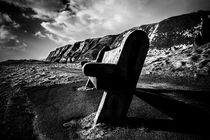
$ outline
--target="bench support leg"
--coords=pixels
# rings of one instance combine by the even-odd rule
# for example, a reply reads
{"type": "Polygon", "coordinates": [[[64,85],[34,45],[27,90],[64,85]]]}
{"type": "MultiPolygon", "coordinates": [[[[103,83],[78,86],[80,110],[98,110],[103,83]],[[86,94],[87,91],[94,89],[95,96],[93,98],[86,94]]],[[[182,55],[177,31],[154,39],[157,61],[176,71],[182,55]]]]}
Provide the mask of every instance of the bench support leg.
{"type": "Polygon", "coordinates": [[[85,86],[86,90],[88,88],[94,88],[95,87],[91,80],[89,78],[85,86]]]}
{"type": "Polygon", "coordinates": [[[107,96],[107,92],[105,90],[104,92],[100,102],[99,106],[94,119],[94,123],[93,126],[95,126],[98,120],[100,114],[102,110],[105,100],[107,96]]]}
{"type": "Polygon", "coordinates": [[[129,93],[124,91],[105,91],[103,94],[100,104],[97,111],[96,115],[94,119],[94,125],[95,127],[96,123],[118,123],[124,120],[126,117],[127,112],[129,108],[130,104],[132,100],[133,95],[130,91],[129,93]]]}

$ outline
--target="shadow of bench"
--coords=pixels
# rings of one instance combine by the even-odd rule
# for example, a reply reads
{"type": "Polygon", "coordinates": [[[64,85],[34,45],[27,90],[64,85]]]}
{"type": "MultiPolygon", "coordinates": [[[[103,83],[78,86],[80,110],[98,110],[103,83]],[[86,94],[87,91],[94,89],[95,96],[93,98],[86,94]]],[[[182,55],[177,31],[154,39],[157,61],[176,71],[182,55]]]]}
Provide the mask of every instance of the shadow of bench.
{"type": "Polygon", "coordinates": [[[148,37],[146,33],[140,30],[135,30],[137,31],[128,32],[121,37],[117,38],[111,46],[103,48],[99,53],[96,62],[92,62],[84,64],[83,71],[85,75],[90,76],[86,86],[90,88],[93,87],[99,90],[104,90],[104,92],[99,106],[94,120],[94,124],[100,122],[113,123],[120,122],[126,118],[126,115],[133,97],[140,74],[149,46],[149,41],[148,37]]]}

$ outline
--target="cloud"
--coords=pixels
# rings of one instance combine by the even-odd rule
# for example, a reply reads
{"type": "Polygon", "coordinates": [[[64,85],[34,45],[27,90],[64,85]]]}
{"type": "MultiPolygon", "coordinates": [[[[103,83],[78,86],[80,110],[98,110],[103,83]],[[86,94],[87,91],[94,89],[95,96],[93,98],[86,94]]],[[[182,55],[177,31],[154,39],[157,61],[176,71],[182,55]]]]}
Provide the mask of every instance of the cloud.
{"type": "Polygon", "coordinates": [[[131,3],[127,0],[94,0],[67,0],[64,2],[57,0],[45,1],[47,0],[35,0],[37,1],[29,0],[4,0],[20,7],[29,7],[37,13],[31,17],[38,18],[46,21],[41,24],[46,30],[52,33],[66,39],[66,38],[72,42],[79,40],[81,40],[92,37],[104,36],[105,35],[118,33],[135,25],[137,25],[137,22],[132,22],[137,18],[130,15],[134,15],[134,14],[130,7],[131,3]]]}
{"type": "Polygon", "coordinates": [[[32,18],[37,18],[43,20],[49,20],[54,18],[55,16],[56,18],[57,12],[52,11],[48,11],[45,9],[33,8],[33,10],[37,13],[34,15],[32,15],[32,18]]]}
{"type": "Polygon", "coordinates": [[[209,6],[205,5],[210,2],[207,0],[201,0],[201,3],[195,0],[189,0],[189,2],[184,0],[179,0],[179,2],[176,0],[96,0],[68,0],[67,4],[65,9],[59,12],[54,16],[53,21],[46,21],[41,24],[45,29],[52,33],[62,37],[68,38],[74,41],[82,40],[87,38],[103,36],[109,34],[114,34],[119,33],[123,31],[132,27],[137,26],[144,24],[152,23],[157,22],[168,17],[177,15],[182,14],[188,12],[192,12],[201,9],[208,9],[209,6]]]}
{"type": "Polygon", "coordinates": [[[63,46],[61,45],[65,45],[71,43],[69,39],[61,37],[58,36],[50,33],[47,33],[46,35],[49,39],[53,41],[57,44],[63,46]]]}
{"type": "Polygon", "coordinates": [[[14,50],[25,51],[26,47],[27,49],[27,44],[24,44],[26,43],[20,41],[17,37],[17,36],[12,34],[7,27],[3,25],[3,26],[0,27],[0,49],[14,50]]]}
{"type": "Polygon", "coordinates": [[[44,34],[40,31],[39,31],[34,34],[34,35],[39,38],[42,39],[43,38],[47,38],[54,42],[58,45],[65,45],[70,43],[70,40],[64,37],[61,37],[54,34],[48,33],[44,34]]]}
{"type": "Polygon", "coordinates": [[[42,38],[45,38],[46,36],[39,31],[34,34],[36,37],[42,38]]]}
{"type": "Polygon", "coordinates": [[[0,42],[4,42],[2,41],[8,39],[8,38],[13,39],[16,37],[10,33],[5,27],[6,26],[1,26],[0,29],[0,42]]]}
{"type": "Polygon", "coordinates": [[[0,13],[0,24],[2,24],[6,22],[12,22],[12,21],[8,14],[6,14],[0,13]]]}
{"type": "Polygon", "coordinates": [[[8,0],[4,0],[11,3],[12,3],[21,7],[30,7],[36,14],[31,17],[36,18],[43,20],[41,26],[49,32],[58,38],[58,35],[61,39],[68,40],[72,42],[89,38],[103,36],[109,34],[116,34],[121,32],[132,27],[137,26],[144,24],[153,23],[169,17],[189,12],[192,12],[201,9],[208,9],[210,4],[209,0],[200,0],[199,2],[196,0],[188,0],[190,1],[182,0],[49,0],[8,0]]]}
{"type": "Polygon", "coordinates": [[[100,0],[96,1],[90,0],[82,0],[78,1],[74,0],[71,0],[66,10],[59,12],[53,21],[44,22],[41,24],[44,28],[52,33],[62,37],[68,38],[74,41],[86,39],[86,38],[102,36],[109,34],[115,34],[121,32],[127,28],[131,27],[138,24],[136,22],[130,23],[138,18],[133,16],[134,12],[129,6],[129,1],[124,1],[122,2],[118,0],[100,0]]]}
{"type": "Polygon", "coordinates": [[[13,27],[15,28],[19,28],[20,26],[21,25],[15,22],[13,22],[13,27]]]}
{"type": "Polygon", "coordinates": [[[11,32],[12,28],[11,30],[12,26],[14,28],[19,28],[20,26],[20,24],[19,24],[12,20],[12,19],[8,14],[4,13],[1,13],[0,11],[0,49],[17,50],[21,50],[21,51],[26,49],[27,45],[19,40],[18,40],[17,36],[12,34],[11,32]]]}
{"type": "Polygon", "coordinates": [[[25,14],[26,13],[22,13],[22,16],[28,19],[32,18],[30,16],[25,14]]]}
{"type": "Polygon", "coordinates": [[[16,1],[12,0],[3,0],[9,3],[11,3],[17,6],[24,8],[28,8],[28,7],[34,10],[37,13],[34,15],[32,15],[32,17],[41,19],[46,20],[51,19],[56,15],[57,11],[63,8],[64,6],[62,1],[60,0],[14,0],[16,1]]]}
{"type": "Polygon", "coordinates": [[[0,11],[0,23],[1,25],[6,24],[9,26],[11,25],[11,26],[15,28],[19,28],[20,26],[21,25],[12,20],[10,16],[8,14],[4,13],[1,13],[0,11]]]}

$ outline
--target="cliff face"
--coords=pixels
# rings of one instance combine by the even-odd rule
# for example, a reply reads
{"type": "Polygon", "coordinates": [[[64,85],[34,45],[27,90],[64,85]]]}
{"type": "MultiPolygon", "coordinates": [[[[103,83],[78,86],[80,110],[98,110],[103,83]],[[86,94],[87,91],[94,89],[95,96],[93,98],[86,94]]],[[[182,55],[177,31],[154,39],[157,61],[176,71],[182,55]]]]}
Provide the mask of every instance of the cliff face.
{"type": "Polygon", "coordinates": [[[76,62],[84,60],[94,60],[100,50],[101,49],[105,46],[110,46],[117,36],[118,35],[109,35],[101,38],[85,39],[87,40],[77,42],[72,45],[68,45],[58,48],[50,53],[47,58],[46,61],[53,62],[59,62],[63,63],[70,62],[76,62]]]}
{"type": "Polygon", "coordinates": [[[196,44],[199,46],[208,43],[210,39],[208,37],[210,34],[210,18],[209,20],[210,11],[199,11],[199,12],[187,14],[169,18],[162,21],[158,23],[150,24],[132,28],[117,35],[110,35],[99,38],[87,39],[86,40],[77,42],[72,45],[68,45],[58,48],[50,53],[46,59],[46,61],[51,62],[60,62],[64,63],[69,62],[79,62],[83,60],[94,60],[100,50],[105,46],[109,46],[115,41],[119,41],[126,32],[139,29],[144,31],[148,33],[148,36],[150,40],[150,50],[156,49],[157,50],[166,49],[170,49],[179,50],[179,45],[188,47],[196,44]]]}

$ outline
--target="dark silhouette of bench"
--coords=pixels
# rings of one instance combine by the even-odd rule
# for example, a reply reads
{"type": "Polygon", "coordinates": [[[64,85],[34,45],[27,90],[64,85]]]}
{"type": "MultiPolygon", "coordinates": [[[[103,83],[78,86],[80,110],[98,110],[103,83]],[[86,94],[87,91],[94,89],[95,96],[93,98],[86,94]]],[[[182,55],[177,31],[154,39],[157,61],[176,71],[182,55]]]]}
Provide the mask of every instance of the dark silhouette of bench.
{"type": "Polygon", "coordinates": [[[89,88],[95,88],[99,90],[104,90],[104,92],[93,123],[103,122],[110,123],[115,123],[123,121],[126,117],[127,112],[129,108],[132,98],[135,93],[137,82],[139,78],[147,53],[149,46],[149,41],[148,37],[146,33],[140,30],[136,30],[131,32],[128,32],[121,37],[117,38],[111,46],[103,48],[98,54],[96,62],[90,62],[83,65],[83,71],[85,75],[89,76],[89,79],[86,85],[89,88]]]}

